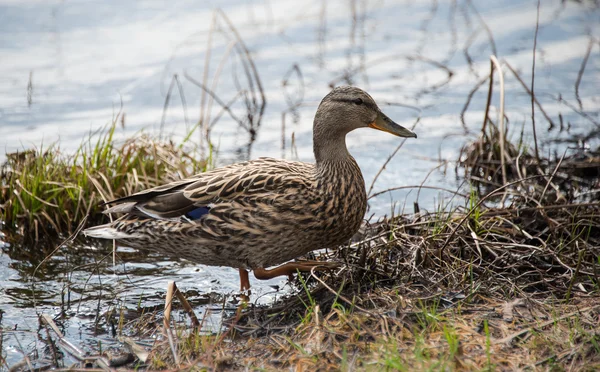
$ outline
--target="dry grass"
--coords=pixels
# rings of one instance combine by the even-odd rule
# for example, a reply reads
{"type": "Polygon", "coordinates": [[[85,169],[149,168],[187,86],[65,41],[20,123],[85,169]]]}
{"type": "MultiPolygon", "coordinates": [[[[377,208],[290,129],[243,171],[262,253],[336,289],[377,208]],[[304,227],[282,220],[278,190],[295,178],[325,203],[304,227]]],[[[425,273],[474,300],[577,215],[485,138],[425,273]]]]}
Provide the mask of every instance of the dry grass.
{"type": "MultiPolygon", "coordinates": [[[[282,368],[296,370],[455,370],[510,370],[574,366],[576,370],[600,366],[598,339],[595,328],[599,310],[597,302],[590,309],[583,300],[575,305],[541,305],[524,300],[505,302],[477,296],[468,301],[460,301],[446,310],[433,298],[420,299],[409,293],[395,289],[375,291],[368,296],[377,301],[377,308],[365,311],[349,310],[353,307],[337,303],[330,311],[322,314],[318,305],[305,311],[312,316],[305,316],[304,321],[285,332],[272,332],[267,336],[246,338],[215,344],[217,338],[202,342],[213,347],[194,351],[184,348],[185,358],[181,365],[199,365],[235,370],[243,368],[277,370],[282,368]],[[563,312],[575,311],[572,317],[562,318],[556,313],[559,308],[563,312]],[[510,337],[524,329],[527,331],[518,337],[510,337]],[[575,310],[585,307],[583,311],[575,310]]],[[[184,340],[191,344],[198,335],[193,335],[184,340]]],[[[169,359],[158,359],[165,365],[172,365],[169,359]]]]}

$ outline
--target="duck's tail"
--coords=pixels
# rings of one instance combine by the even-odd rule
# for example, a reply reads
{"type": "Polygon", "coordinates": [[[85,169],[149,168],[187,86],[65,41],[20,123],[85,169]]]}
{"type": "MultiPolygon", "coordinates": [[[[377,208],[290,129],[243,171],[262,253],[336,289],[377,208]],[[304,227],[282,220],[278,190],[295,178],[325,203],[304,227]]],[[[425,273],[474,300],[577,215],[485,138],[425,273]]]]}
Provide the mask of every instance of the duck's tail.
{"type": "Polygon", "coordinates": [[[133,239],[138,238],[142,235],[133,233],[128,233],[117,229],[110,224],[106,224],[93,227],[83,230],[83,234],[87,237],[106,239],[133,239]]]}

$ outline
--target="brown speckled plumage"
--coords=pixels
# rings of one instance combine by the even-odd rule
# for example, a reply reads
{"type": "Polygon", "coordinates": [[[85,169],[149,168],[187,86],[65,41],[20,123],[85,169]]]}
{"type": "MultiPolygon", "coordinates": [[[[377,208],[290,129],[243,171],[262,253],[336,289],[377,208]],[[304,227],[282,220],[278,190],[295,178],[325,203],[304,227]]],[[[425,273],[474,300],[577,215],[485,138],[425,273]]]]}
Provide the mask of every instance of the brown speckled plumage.
{"type": "Polygon", "coordinates": [[[111,202],[107,213],[126,213],[111,224],[94,227],[85,231],[88,236],[118,239],[122,244],[136,248],[149,249],[202,264],[233,267],[245,269],[258,269],[283,263],[317,249],[337,246],[348,240],[359,228],[366,209],[366,195],[364,181],[359,167],[346,148],[345,135],[352,130],[363,127],[371,127],[406,137],[416,137],[413,133],[395,124],[382,113],[368,94],[355,87],[341,87],[335,89],[323,99],[316,114],[313,130],[316,164],[265,158],[234,164],[203,173],[190,178],[146,190],[111,202]]]}

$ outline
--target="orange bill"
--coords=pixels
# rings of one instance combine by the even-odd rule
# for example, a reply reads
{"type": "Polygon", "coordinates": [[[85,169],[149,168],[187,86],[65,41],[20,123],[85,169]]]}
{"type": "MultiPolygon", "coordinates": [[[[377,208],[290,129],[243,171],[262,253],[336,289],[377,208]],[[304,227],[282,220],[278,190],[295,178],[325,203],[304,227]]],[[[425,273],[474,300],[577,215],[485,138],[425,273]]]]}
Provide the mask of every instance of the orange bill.
{"type": "Polygon", "coordinates": [[[415,133],[408,129],[399,125],[393,121],[388,117],[380,111],[375,121],[369,124],[369,127],[376,129],[393,134],[400,137],[409,137],[416,138],[417,136],[415,133]]]}

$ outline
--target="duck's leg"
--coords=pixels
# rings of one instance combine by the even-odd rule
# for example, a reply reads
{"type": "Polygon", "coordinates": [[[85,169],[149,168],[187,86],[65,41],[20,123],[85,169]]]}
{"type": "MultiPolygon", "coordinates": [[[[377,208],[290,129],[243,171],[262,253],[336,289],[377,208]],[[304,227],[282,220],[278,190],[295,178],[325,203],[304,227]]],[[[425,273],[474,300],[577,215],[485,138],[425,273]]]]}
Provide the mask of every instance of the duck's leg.
{"type": "Polygon", "coordinates": [[[240,268],[239,269],[240,281],[241,287],[240,287],[241,292],[244,292],[250,289],[250,285],[248,272],[246,269],[240,268]]]}
{"type": "Polygon", "coordinates": [[[248,303],[249,301],[249,297],[251,294],[250,288],[249,275],[247,270],[242,268],[239,268],[240,282],[240,290],[241,294],[240,296],[243,303],[248,303]]]}
{"type": "Polygon", "coordinates": [[[308,272],[315,268],[316,270],[321,269],[332,269],[337,267],[340,265],[332,262],[312,261],[301,261],[299,262],[291,262],[284,264],[272,269],[257,268],[253,270],[254,274],[257,279],[264,280],[271,279],[278,276],[286,275],[292,280],[292,275],[298,271],[308,272]]]}

